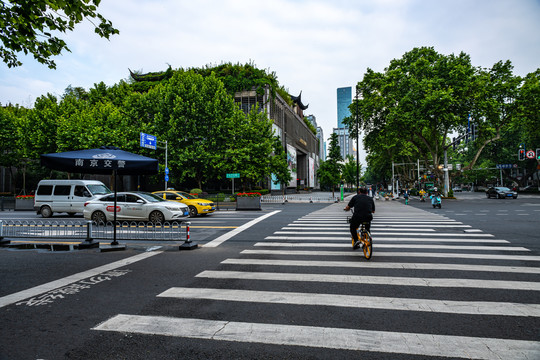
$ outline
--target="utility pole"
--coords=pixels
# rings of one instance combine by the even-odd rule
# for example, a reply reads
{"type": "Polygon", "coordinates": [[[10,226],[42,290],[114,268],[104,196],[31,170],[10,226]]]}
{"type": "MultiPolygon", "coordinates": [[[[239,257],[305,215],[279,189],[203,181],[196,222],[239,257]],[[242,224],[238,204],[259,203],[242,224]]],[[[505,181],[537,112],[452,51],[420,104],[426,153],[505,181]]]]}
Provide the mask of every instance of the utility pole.
{"type": "Polygon", "coordinates": [[[356,130],[357,134],[356,159],[356,166],[357,164],[356,171],[356,186],[357,192],[359,189],[359,124],[358,109],[359,105],[358,100],[358,86],[356,86],[356,130]]]}
{"type": "Polygon", "coordinates": [[[168,160],[168,144],[167,140],[163,140],[165,141],[158,141],[156,142],[163,143],[164,143],[164,147],[158,146],[157,147],[165,150],[165,189],[163,190],[167,190],[168,188],[167,184],[168,184],[169,177],[168,160]]]}

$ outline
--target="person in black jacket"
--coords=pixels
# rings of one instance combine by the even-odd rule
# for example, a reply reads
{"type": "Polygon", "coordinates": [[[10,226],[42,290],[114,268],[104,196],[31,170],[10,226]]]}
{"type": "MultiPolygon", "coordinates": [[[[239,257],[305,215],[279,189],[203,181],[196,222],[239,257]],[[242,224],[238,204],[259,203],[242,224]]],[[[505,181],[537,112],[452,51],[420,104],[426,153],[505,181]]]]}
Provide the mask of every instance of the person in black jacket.
{"type": "Polygon", "coordinates": [[[365,222],[366,224],[365,228],[369,233],[370,229],[371,221],[373,218],[373,213],[375,213],[375,204],[372,198],[367,195],[367,190],[364,188],[360,188],[359,193],[352,198],[344,209],[345,211],[349,211],[352,207],[354,210],[353,215],[350,221],[350,232],[354,240],[354,248],[358,248],[359,244],[357,230],[361,223],[365,222]]]}

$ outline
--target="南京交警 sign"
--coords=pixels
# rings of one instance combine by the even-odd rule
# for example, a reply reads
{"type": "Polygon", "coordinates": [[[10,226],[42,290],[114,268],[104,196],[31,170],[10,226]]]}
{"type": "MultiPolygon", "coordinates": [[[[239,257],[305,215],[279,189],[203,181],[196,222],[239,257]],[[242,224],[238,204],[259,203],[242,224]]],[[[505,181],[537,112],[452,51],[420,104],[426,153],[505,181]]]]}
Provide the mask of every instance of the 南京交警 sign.
{"type": "Polygon", "coordinates": [[[108,153],[111,157],[104,156],[106,157],[99,156],[93,159],[75,159],[75,167],[85,167],[99,169],[109,169],[113,170],[118,169],[122,169],[126,167],[126,160],[115,160],[116,156],[108,153]]]}

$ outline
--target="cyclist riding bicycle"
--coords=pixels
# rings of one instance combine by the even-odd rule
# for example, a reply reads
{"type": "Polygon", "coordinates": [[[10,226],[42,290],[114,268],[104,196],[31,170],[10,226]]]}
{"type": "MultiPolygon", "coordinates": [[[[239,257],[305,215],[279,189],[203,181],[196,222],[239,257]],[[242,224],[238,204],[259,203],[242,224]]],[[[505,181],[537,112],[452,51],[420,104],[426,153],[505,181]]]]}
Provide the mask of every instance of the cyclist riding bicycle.
{"type": "Polygon", "coordinates": [[[359,193],[352,198],[344,209],[345,211],[349,211],[352,207],[354,210],[353,215],[350,221],[350,232],[354,241],[354,248],[359,248],[359,241],[358,237],[357,230],[361,223],[366,223],[365,227],[368,232],[370,231],[371,220],[373,219],[373,213],[375,213],[375,204],[372,198],[367,195],[367,189],[363,188],[359,188],[359,193]]]}

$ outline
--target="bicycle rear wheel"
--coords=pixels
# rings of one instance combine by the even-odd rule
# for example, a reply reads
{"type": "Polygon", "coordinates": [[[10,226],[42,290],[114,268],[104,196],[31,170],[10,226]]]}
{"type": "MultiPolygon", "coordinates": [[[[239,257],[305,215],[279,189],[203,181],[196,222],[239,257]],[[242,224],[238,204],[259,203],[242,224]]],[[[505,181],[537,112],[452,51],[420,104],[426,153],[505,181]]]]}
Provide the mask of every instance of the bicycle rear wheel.
{"type": "Polygon", "coordinates": [[[362,233],[363,247],[364,257],[368,260],[371,258],[372,254],[372,238],[369,232],[368,233],[367,231],[362,233]]]}

